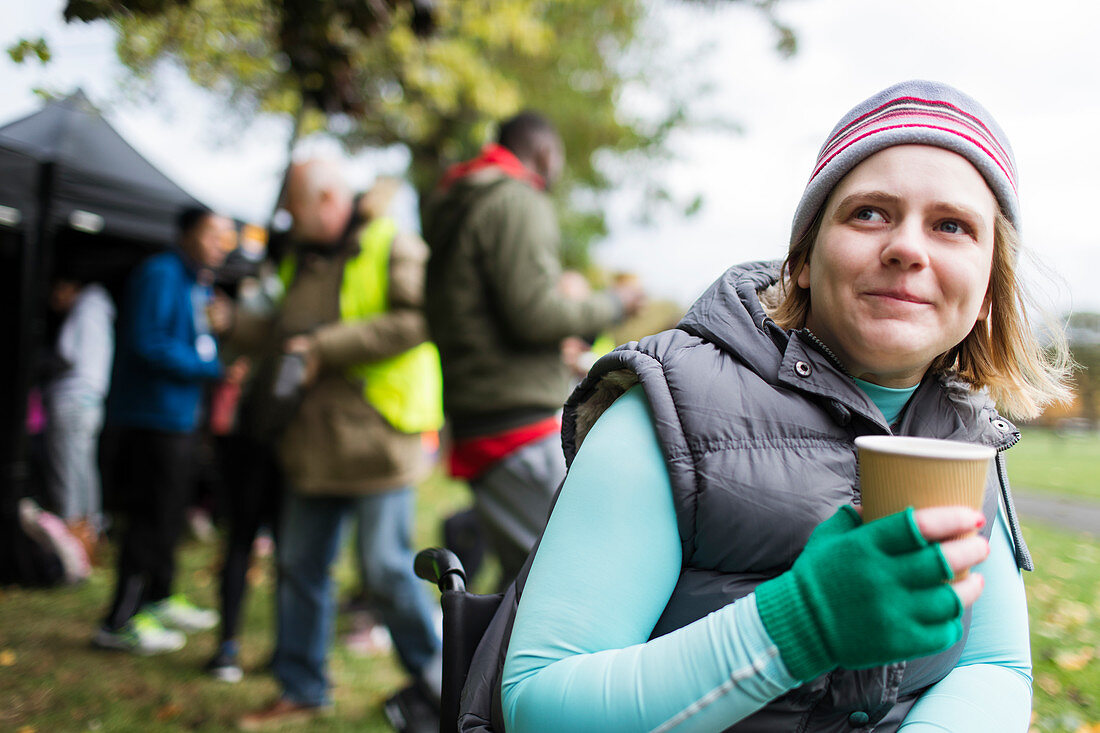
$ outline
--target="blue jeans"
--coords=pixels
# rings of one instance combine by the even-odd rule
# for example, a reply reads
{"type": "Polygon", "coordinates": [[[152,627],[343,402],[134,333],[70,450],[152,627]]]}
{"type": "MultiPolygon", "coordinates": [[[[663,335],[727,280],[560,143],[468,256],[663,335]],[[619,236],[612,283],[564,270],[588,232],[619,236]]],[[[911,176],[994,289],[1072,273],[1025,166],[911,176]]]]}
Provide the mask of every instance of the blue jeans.
{"type": "Polygon", "coordinates": [[[358,497],[305,497],[291,490],[287,492],[277,547],[279,566],[277,601],[277,640],[271,669],[283,688],[283,696],[302,705],[322,705],[330,703],[326,661],[337,611],[331,569],[342,542],[343,528],[348,517],[354,515],[360,523],[359,561],[365,570],[364,584],[390,632],[401,663],[409,673],[417,677],[440,648],[425,583],[414,576],[411,531],[413,512],[413,492],[409,487],[383,493],[358,497]]]}

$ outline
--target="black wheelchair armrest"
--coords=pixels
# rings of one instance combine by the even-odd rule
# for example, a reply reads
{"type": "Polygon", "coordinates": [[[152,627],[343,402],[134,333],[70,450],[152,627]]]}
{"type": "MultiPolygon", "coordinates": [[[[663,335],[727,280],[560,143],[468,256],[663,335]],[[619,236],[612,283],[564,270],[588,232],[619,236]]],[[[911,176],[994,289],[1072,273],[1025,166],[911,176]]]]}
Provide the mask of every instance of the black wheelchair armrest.
{"type": "Polygon", "coordinates": [[[466,586],[466,576],[464,568],[458,557],[448,549],[435,547],[425,549],[417,553],[414,562],[414,572],[420,578],[436,584],[441,591],[454,591],[465,592],[466,586]]]}

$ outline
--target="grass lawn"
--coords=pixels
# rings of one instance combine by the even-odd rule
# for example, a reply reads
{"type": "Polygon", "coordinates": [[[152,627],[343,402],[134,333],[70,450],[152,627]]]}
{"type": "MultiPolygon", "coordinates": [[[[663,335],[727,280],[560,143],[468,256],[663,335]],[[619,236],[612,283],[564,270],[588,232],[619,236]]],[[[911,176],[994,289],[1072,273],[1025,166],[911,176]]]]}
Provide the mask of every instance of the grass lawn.
{"type": "MultiPolygon", "coordinates": [[[[272,652],[274,571],[270,558],[252,568],[241,641],[245,680],[233,686],[206,677],[200,670],[216,649],[216,632],[193,634],[184,650],[168,655],[144,658],[93,649],[88,643],[108,604],[113,587],[113,567],[98,568],[88,582],[80,586],[49,589],[0,589],[0,732],[45,733],[72,731],[231,731],[240,716],[270,702],[278,693],[278,686],[262,669],[272,652]]],[[[359,658],[338,644],[330,660],[330,674],[335,682],[335,714],[297,730],[378,733],[391,730],[380,709],[386,697],[404,684],[403,672],[391,656],[359,658]]],[[[216,544],[187,543],[179,554],[178,585],[198,604],[216,608],[219,549],[216,544]]],[[[418,492],[417,547],[439,544],[438,520],[469,502],[464,486],[433,477],[418,492]]],[[[342,588],[353,585],[355,572],[346,553],[337,572],[342,588]]],[[[479,583],[488,587],[494,582],[492,568],[479,575],[479,583]]]]}
{"type": "MultiPolygon", "coordinates": [[[[99,568],[88,583],[75,587],[42,590],[0,589],[0,731],[31,733],[78,731],[217,731],[231,729],[239,716],[268,702],[278,693],[277,685],[261,670],[271,651],[273,574],[270,559],[254,567],[242,642],[245,681],[233,686],[204,677],[200,668],[214,651],[214,633],[192,635],[186,648],[168,656],[144,658],[92,649],[88,642],[109,600],[113,571],[99,568]]],[[[1033,733],[1092,733],[1100,730],[1100,544],[1093,539],[1029,524],[1024,529],[1039,570],[1026,575],[1036,684],[1033,733]]],[[[380,709],[385,697],[403,683],[402,671],[390,657],[360,658],[338,644],[330,660],[336,704],[333,716],[294,730],[389,732],[380,709]]],[[[417,546],[438,543],[438,520],[469,501],[463,486],[434,477],[423,486],[418,496],[417,546]]],[[[190,542],[180,554],[180,585],[199,603],[215,606],[218,553],[216,546],[190,542]]],[[[350,586],[354,575],[346,556],[338,571],[342,587],[350,586]]],[[[492,586],[492,572],[479,579],[481,587],[492,586]]]]}
{"type": "Polygon", "coordinates": [[[1006,452],[1008,472],[1013,485],[1019,487],[1085,497],[1100,500],[1100,432],[1062,434],[1048,429],[1030,428],[1023,430],[1023,439],[1006,452]]]}
{"type": "Polygon", "coordinates": [[[1032,730],[1044,733],[1094,733],[1100,730],[1100,541],[1087,536],[1059,532],[1037,524],[1024,526],[1025,536],[1036,563],[1036,572],[1024,574],[1028,597],[1034,674],[1034,717],[1032,730]]]}

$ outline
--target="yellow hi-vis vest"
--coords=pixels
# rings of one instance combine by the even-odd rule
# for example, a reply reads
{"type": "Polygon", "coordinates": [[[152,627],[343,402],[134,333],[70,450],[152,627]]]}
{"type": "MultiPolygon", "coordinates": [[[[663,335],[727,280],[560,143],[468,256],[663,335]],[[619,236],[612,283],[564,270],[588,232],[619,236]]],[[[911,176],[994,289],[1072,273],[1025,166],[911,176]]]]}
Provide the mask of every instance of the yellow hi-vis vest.
{"type": "MultiPolygon", "coordinates": [[[[442,379],[438,351],[432,342],[424,342],[406,351],[379,361],[356,365],[349,369],[348,376],[364,384],[364,398],[395,428],[406,433],[434,431],[442,427],[444,420],[442,406],[442,379]]],[[[339,296],[340,318],[345,322],[368,320],[387,311],[390,253],[397,228],[393,219],[378,217],[363,228],[359,241],[360,252],[345,264],[339,296]]],[[[289,289],[296,271],[297,258],[291,253],[279,265],[279,277],[285,289],[289,289]]]]}

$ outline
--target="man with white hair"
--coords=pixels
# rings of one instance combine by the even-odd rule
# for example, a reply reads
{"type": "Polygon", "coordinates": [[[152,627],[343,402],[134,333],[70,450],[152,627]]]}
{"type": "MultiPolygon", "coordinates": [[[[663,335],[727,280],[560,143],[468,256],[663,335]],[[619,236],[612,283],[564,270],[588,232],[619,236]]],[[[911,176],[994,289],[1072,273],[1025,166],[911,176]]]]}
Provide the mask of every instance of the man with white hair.
{"type": "Polygon", "coordinates": [[[411,532],[414,484],[429,468],[421,433],[437,430],[442,422],[438,358],[420,311],[426,247],[417,236],[400,232],[386,215],[380,187],[356,200],[333,161],[315,159],[292,166],[283,203],[292,217],[293,248],[278,267],[286,291],[276,315],[259,324],[238,313],[234,335],[243,343],[268,342],[299,366],[299,405],[276,444],[288,488],[278,535],[278,630],[272,670],[283,691],[273,704],[240,720],[242,729],[257,730],[315,716],[331,704],[326,660],[336,613],[331,572],[347,517],[356,515],[364,541],[359,543],[367,590],[391,632],[400,661],[426,696],[438,698],[440,646],[425,588],[412,573],[411,532]]]}

